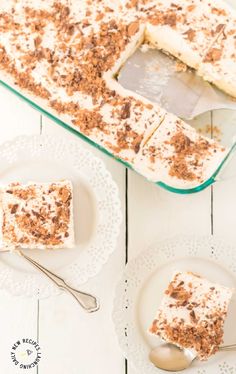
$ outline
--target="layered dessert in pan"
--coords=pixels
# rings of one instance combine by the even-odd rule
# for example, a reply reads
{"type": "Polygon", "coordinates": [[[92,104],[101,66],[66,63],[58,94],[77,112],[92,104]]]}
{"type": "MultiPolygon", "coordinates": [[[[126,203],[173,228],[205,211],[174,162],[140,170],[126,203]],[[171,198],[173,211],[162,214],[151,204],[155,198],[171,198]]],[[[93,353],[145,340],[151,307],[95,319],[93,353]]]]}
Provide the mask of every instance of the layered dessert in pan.
{"type": "MultiPolygon", "coordinates": [[[[211,50],[219,42],[231,23],[233,16],[232,11],[224,2],[200,0],[149,1],[145,0],[116,1],[66,0],[61,1],[45,0],[2,0],[0,11],[0,78],[42,108],[75,129],[110,153],[124,161],[145,176],[155,182],[163,181],[173,187],[186,189],[195,187],[209,179],[226,156],[227,151],[213,141],[197,135],[196,131],[182,121],[178,121],[178,131],[185,133],[184,152],[181,147],[169,146],[175,134],[177,119],[159,106],[132,92],[126,90],[118,84],[114,77],[122,65],[141,43],[146,40],[182,60],[190,66],[202,71],[204,62],[211,50]],[[150,159],[147,150],[151,145],[156,149],[161,146],[162,151],[167,147],[169,153],[160,158],[161,152],[156,152],[149,168],[150,159]],[[172,152],[174,159],[183,158],[178,171],[174,174],[170,156],[172,152]],[[205,145],[198,154],[197,161],[194,152],[200,143],[205,145]]],[[[218,66],[212,63],[210,68],[217,71],[218,66]]],[[[236,63],[234,59],[229,57],[234,69],[236,63]]],[[[226,42],[224,55],[227,56],[228,44],[226,42]]],[[[211,76],[211,81],[219,85],[211,76]]],[[[225,91],[232,93],[231,87],[225,91]]],[[[175,161],[174,168],[178,165],[175,161]]]]}
{"type": "Polygon", "coordinates": [[[70,248],[74,246],[73,210],[72,201],[72,183],[66,180],[52,183],[30,183],[23,185],[18,183],[12,184],[0,189],[1,236],[2,246],[9,249],[20,248],[36,248],[40,249],[59,248],[70,248]]]}
{"type": "Polygon", "coordinates": [[[232,289],[213,283],[198,275],[190,272],[177,272],[166,290],[155,318],[149,330],[151,333],[160,337],[167,342],[172,343],[182,348],[192,349],[200,360],[206,360],[212,355],[217,352],[220,346],[223,342],[224,328],[224,324],[227,314],[228,307],[233,293],[232,289]]]}

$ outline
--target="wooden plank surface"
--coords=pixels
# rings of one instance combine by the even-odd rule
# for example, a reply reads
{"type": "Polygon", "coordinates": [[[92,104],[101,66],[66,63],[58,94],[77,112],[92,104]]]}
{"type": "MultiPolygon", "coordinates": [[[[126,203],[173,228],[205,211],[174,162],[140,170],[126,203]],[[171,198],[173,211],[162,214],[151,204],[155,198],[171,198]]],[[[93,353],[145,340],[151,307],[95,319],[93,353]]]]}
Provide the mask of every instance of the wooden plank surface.
{"type": "MultiPolygon", "coordinates": [[[[236,154],[231,161],[227,166],[226,170],[222,172],[221,178],[222,180],[215,184],[214,188],[213,221],[213,226],[214,234],[224,237],[236,244],[236,222],[235,218],[236,206],[236,154]]],[[[222,124],[226,127],[227,135],[229,132],[231,139],[236,135],[236,111],[220,110],[222,111],[215,111],[213,114],[213,122],[216,127],[221,128],[222,124]]],[[[225,135],[223,133],[222,137],[225,135]]]]}

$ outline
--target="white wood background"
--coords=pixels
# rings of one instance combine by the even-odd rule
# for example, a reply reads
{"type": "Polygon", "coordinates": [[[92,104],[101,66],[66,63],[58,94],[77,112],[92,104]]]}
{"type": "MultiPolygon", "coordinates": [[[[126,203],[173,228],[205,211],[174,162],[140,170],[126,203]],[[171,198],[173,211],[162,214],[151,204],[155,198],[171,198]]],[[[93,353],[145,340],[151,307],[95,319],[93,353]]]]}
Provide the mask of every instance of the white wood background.
{"type": "MultiPolygon", "coordinates": [[[[115,286],[124,268],[126,260],[135,256],[157,238],[161,239],[178,234],[208,234],[212,233],[224,235],[231,238],[236,244],[236,227],[235,222],[236,202],[236,180],[233,176],[230,180],[221,182],[200,193],[187,196],[173,194],[153,185],[131,171],[126,171],[124,167],[78,139],[78,145],[82,143],[103,159],[119,187],[124,219],[116,251],[112,255],[100,274],[86,284],[86,289],[98,296],[101,302],[101,311],[91,315],[85,314],[71,297],[65,294],[39,301],[9,296],[4,290],[0,290],[0,374],[17,374],[21,372],[45,374],[134,374],[132,367],[123,357],[117,342],[111,318],[112,305],[115,286]],[[10,358],[10,350],[13,343],[18,339],[24,337],[38,339],[42,352],[42,359],[38,368],[31,370],[16,370],[10,358]]],[[[0,86],[0,143],[19,135],[49,133],[75,139],[73,135],[41,115],[0,86]]],[[[225,111],[204,114],[194,121],[192,125],[200,123],[213,125],[227,122],[228,126],[236,125],[236,113],[225,111]]]]}

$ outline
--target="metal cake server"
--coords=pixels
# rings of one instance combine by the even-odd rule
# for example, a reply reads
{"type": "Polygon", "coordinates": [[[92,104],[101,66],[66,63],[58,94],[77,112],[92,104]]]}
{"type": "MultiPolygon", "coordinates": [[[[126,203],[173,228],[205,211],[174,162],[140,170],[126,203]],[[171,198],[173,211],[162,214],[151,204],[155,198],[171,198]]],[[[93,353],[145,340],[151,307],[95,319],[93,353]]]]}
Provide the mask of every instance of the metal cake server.
{"type": "Polygon", "coordinates": [[[72,295],[84,310],[90,313],[99,310],[100,306],[98,301],[96,297],[92,295],[78,290],[68,285],[63,278],[62,278],[46,268],[31,258],[24,254],[21,250],[17,249],[14,249],[14,251],[6,250],[1,250],[0,253],[9,252],[15,252],[22,257],[28,262],[45,275],[60,289],[67,292],[72,295]]]}
{"type": "MultiPolygon", "coordinates": [[[[164,343],[155,348],[150,351],[149,357],[150,361],[158,368],[167,371],[172,372],[181,371],[187,369],[197,357],[195,353],[188,349],[182,349],[173,344],[168,343],[164,343]]],[[[226,345],[219,348],[220,351],[236,351],[236,343],[231,345],[226,345]]]]}
{"type": "Polygon", "coordinates": [[[178,62],[161,51],[154,49],[148,49],[144,51],[142,47],[137,50],[129,59],[122,68],[118,77],[119,82],[123,87],[139,94],[160,105],[169,111],[186,120],[191,119],[204,112],[215,109],[236,109],[236,103],[233,99],[205,81],[190,69],[178,70],[178,62]]]}

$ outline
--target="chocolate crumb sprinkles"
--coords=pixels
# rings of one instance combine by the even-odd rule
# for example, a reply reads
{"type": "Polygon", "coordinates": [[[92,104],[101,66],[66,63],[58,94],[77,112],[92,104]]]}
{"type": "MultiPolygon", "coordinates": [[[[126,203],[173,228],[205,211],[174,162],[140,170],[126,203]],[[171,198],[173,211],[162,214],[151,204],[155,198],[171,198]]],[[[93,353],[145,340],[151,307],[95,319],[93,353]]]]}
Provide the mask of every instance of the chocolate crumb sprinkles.
{"type": "Polygon", "coordinates": [[[121,119],[126,119],[130,117],[130,110],[131,104],[132,103],[128,102],[124,104],[122,108],[121,115],[121,119]]]}
{"type": "Polygon", "coordinates": [[[210,62],[215,63],[216,61],[220,60],[220,59],[222,55],[222,50],[221,50],[217,48],[212,48],[207,54],[204,59],[204,62],[210,62]]]}

